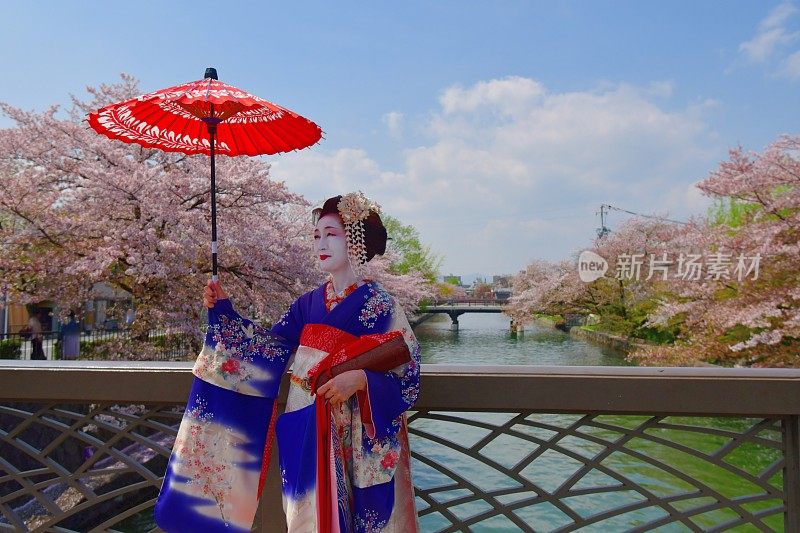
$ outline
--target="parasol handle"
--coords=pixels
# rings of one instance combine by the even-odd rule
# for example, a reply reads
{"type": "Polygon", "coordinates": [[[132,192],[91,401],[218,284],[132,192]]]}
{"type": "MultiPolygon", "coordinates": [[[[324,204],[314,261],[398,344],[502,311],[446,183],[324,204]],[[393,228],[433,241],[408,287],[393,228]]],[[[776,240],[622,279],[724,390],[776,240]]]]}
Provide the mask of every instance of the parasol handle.
{"type": "MultiPolygon", "coordinates": [[[[207,122],[208,131],[210,136],[211,177],[211,202],[212,224],[212,239],[211,243],[212,259],[212,281],[218,281],[217,252],[217,237],[216,214],[216,194],[215,171],[215,144],[216,124],[212,124],[211,122],[207,122]]],[[[213,104],[211,104],[212,108],[212,116],[213,114],[213,104]]]]}

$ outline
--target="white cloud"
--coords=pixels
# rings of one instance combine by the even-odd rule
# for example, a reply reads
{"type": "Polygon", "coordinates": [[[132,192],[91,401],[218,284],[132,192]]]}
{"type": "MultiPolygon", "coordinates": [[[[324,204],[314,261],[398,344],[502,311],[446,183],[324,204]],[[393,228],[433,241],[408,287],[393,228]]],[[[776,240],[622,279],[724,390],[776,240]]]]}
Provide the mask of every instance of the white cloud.
{"type": "Polygon", "coordinates": [[[397,139],[402,138],[404,117],[402,113],[396,111],[392,111],[383,115],[382,119],[388,130],[391,137],[397,139]]]}
{"type": "Polygon", "coordinates": [[[312,200],[360,189],[380,203],[386,211],[417,227],[426,241],[445,256],[444,271],[496,273],[515,272],[533,258],[563,259],[592,240],[598,222],[594,214],[602,202],[645,213],[666,209],[676,218],[685,218],[689,209],[703,207],[691,184],[704,176],[722,155],[703,116],[714,106],[707,102],[672,111],[655,102],[670,96],[673,85],[659,82],[641,88],[621,83],[584,91],[551,93],[537,80],[515,77],[446,88],[440,96],[440,108],[431,112],[421,128],[428,133],[428,141],[404,151],[401,167],[389,171],[362,149],[311,150],[280,157],[273,168],[273,175],[312,200]]]}
{"type": "Polygon", "coordinates": [[[322,199],[351,190],[359,184],[375,180],[381,172],[377,163],[368,157],[363,149],[344,148],[331,153],[314,148],[307,150],[286,154],[272,161],[271,175],[273,179],[286,182],[289,189],[303,194],[311,201],[322,199]]]}
{"type": "Polygon", "coordinates": [[[759,23],[756,33],[753,38],[740,44],[740,49],[749,60],[760,63],[764,62],[782,45],[789,44],[798,38],[798,33],[790,31],[786,26],[789,21],[798,10],[793,4],[787,2],[777,6],[759,23]]]}
{"type": "Polygon", "coordinates": [[[800,39],[800,32],[797,28],[797,20],[796,16],[800,11],[792,2],[784,2],[773,9],[759,24],[753,38],[740,44],[740,50],[742,54],[749,62],[764,65],[768,68],[771,76],[777,76],[795,80],[800,79],[800,50],[790,50],[788,46],[800,39]]]}
{"type": "Polygon", "coordinates": [[[650,83],[648,88],[648,92],[654,96],[668,98],[672,96],[674,92],[674,82],[670,80],[663,80],[661,81],[655,81],[650,83]]]}
{"type": "Polygon", "coordinates": [[[759,29],[769,29],[778,27],[782,27],[787,20],[796,13],[799,11],[791,2],[784,2],[773,9],[759,24],[759,29]]]}
{"type": "Polygon", "coordinates": [[[510,77],[500,80],[492,80],[488,82],[479,82],[467,89],[458,85],[451,87],[444,91],[439,100],[445,114],[460,112],[470,112],[486,107],[508,113],[516,112],[540,98],[544,93],[544,87],[538,82],[529,78],[515,77],[510,77]]]}
{"type": "Polygon", "coordinates": [[[709,207],[713,204],[713,200],[702,192],[696,185],[697,181],[687,184],[681,183],[664,192],[660,215],[679,220],[686,220],[688,214],[697,214],[704,215],[709,207]]]}
{"type": "Polygon", "coordinates": [[[800,79],[800,50],[795,52],[786,58],[783,65],[782,71],[781,73],[785,76],[791,79],[800,79]]]}

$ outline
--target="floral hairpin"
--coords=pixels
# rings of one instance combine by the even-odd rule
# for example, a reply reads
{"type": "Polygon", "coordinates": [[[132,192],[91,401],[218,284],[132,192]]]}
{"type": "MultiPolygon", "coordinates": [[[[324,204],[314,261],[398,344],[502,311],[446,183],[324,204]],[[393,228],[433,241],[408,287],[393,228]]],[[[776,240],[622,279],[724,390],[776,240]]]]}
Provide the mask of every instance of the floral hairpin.
{"type": "Polygon", "coordinates": [[[364,221],[368,218],[371,211],[380,214],[380,205],[372,201],[360,191],[344,194],[336,207],[345,226],[348,251],[354,271],[367,262],[367,256],[364,221]]]}

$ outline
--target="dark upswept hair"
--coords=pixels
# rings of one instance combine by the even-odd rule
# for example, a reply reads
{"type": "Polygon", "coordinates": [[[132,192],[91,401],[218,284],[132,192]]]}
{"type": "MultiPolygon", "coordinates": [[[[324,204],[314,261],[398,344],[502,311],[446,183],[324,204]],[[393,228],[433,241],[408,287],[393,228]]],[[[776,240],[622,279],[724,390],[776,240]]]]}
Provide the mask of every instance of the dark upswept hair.
{"type": "MultiPolygon", "coordinates": [[[[371,209],[368,216],[363,222],[364,226],[364,234],[366,253],[366,260],[369,261],[376,255],[382,255],[386,252],[387,236],[387,231],[378,213],[371,209]]],[[[315,212],[315,221],[327,214],[336,214],[341,219],[338,209],[338,205],[342,198],[342,194],[327,199],[324,203],[321,209],[315,212]]]]}

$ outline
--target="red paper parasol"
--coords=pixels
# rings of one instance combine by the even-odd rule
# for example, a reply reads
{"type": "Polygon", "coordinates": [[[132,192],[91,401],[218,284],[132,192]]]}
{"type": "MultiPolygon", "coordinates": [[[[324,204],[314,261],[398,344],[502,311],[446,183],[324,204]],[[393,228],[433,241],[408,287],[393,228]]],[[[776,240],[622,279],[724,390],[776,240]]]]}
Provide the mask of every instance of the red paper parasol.
{"type": "Polygon", "coordinates": [[[219,81],[215,68],[207,68],[204,79],[164,89],[129,100],[109,105],[89,114],[88,121],[93,129],[113,139],[171,152],[190,154],[205,154],[211,156],[212,241],[212,280],[217,280],[216,186],[215,181],[215,154],[256,156],[291,151],[311,146],[321,138],[322,132],[317,124],[287,109],[219,81]]]}

